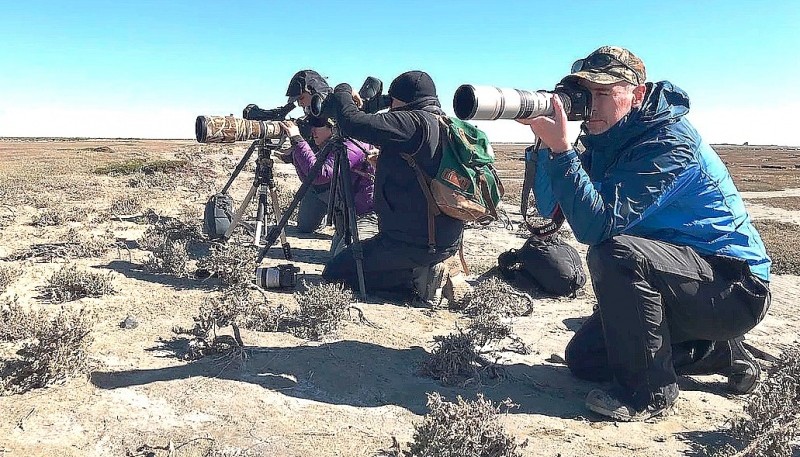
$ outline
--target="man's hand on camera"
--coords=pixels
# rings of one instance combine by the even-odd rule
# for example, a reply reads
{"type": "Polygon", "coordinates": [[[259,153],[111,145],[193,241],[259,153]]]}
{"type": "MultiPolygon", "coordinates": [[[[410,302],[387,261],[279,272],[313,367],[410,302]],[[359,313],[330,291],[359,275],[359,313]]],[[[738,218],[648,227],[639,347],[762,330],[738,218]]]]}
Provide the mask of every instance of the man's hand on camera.
{"type": "Polygon", "coordinates": [[[299,136],[300,132],[299,128],[295,122],[291,121],[280,121],[279,123],[281,127],[282,132],[291,138],[292,137],[299,136]]]}
{"type": "Polygon", "coordinates": [[[527,125],[529,125],[534,134],[541,140],[543,144],[549,148],[553,154],[558,154],[563,153],[571,149],[570,143],[567,139],[567,117],[560,98],[551,93],[551,97],[554,113],[552,116],[542,116],[531,119],[518,119],[517,122],[527,125]]]}
{"type": "Polygon", "coordinates": [[[353,89],[352,96],[353,102],[355,103],[356,107],[360,109],[363,107],[364,103],[359,93],[354,90],[353,89]]]}

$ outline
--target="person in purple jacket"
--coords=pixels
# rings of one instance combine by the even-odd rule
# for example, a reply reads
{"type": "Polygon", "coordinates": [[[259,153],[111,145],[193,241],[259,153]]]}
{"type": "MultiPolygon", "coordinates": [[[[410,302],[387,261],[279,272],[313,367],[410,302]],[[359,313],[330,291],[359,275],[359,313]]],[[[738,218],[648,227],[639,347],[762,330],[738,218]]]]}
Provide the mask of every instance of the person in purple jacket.
{"type": "MultiPolygon", "coordinates": [[[[300,135],[299,127],[293,121],[282,121],[281,126],[285,134],[290,137],[292,162],[301,181],[305,181],[311,168],[315,165],[318,156],[326,160],[319,174],[300,203],[298,214],[298,229],[302,232],[312,232],[319,227],[327,212],[334,161],[333,144],[330,140],[333,135],[333,124],[331,120],[308,116],[307,120],[311,127],[312,138],[320,152],[315,154],[310,144],[300,135]]],[[[344,140],[349,160],[359,239],[364,240],[377,234],[377,219],[375,215],[373,199],[375,170],[367,160],[367,154],[373,146],[350,139],[344,140]]],[[[342,201],[342,195],[337,195],[334,207],[334,221],[335,233],[331,247],[331,255],[336,254],[346,247],[343,237],[346,220],[338,202],[342,201]]]]}

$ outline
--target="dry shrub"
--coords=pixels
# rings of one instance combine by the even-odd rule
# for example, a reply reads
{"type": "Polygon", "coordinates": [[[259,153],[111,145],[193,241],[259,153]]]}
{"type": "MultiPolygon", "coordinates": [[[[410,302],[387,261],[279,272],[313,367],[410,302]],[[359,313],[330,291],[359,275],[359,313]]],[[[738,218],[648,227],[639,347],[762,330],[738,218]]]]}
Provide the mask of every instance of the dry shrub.
{"type": "Polygon", "coordinates": [[[772,260],[772,272],[778,274],[787,274],[800,275],[800,252],[797,241],[797,234],[800,229],[800,225],[774,220],[765,220],[761,221],[753,221],[766,246],[767,251],[772,260]]]}
{"type": "Polygon", "coordinates": [[[177,276],[185,276],[188,272],[188,267],[189,257],[186,240],[172,240],[165,238],[163,244],[159,246],[146,258],[142,264],[145,271],[152,273],[160,273],[169,274],[177,276]]]}
{"type": "Polygon", "coordinates": [[[184,160],[159,160],[149,161],[145,159],[132,159],[111,164],[96,168],[93,173],[97,174],[113,176],[130,175],[137,173],[142,173],[171,172],[186,167],[189,163],[184,160]]]}
{"type": "Polygon", "coordinates": [[[727,434],[736,441],[736,447],[729,444],[721,450],[706,450],[707,455],[718,457],[761,457],[794,455],[800,448],[800,373],[800,346],[796,342],[792,347],[788,348],[771,368],[757,390],[750,395],[744,408],[746,416],[736,419],[727,434]]]}
{"type": "Polygon", "coordinates": [[[348,316],[350,305],[354,300],[352,292],[341,284],[320,284],[307,286],[306,292],[295,292],[294,296],[299,306],[293,317],[294,322],[290,331],[297,336],[313,340],[318,340],[325,336],[332,334],[338,329],[342,321],[348,316]]]}
{"type": "Polygon", "coordinates": [[[177,183],[175,177],[166,173],[160,172],[154,173],[135,173],[128,178],[128,187],[135,188],[157,189],[168,190],[173,190],[177,188],[177,183]]]}
{"type": "Polygon", "coordinates": [[[309,286],[307,291],[294,293],[299,306],[298,310],[290,311],[283,305],[272,307],[264,301],[255,300],[256,295],[246,284],[240,283],[225,289],[220,297],[208,300],[200,309],[199,315],[193,318],[194,326],[190,329],[178,327],[173,329],[174,333],[193,335],[188,351],[183,357],[189,359],[196,359],[213,354],[228,353],[232,350],[241,350],[243,343],[239,334],[239,327],[257,331],[277,331],[288,332],[302,338],[318,340],[335,332],[348,314],[353,296],[351,291],[341,285],[329,284],[309,286]],[[234,335],[218,335],[217,330],[228,326],[232,327],[234,335]]]}
{"type": "Polygon", "coordinates": [[[110,208],[110,212],[115,215],[130,215],[140,213],[142,209],[142,201],[140,196],[136,195],[125,195],[127,196],[120,197],[113,200],[110,208]]]}
{"type": "Polygon", "coordinates": [[[241,284],[248,284],[253,280],[256,262],[257,250],[254,246],[247,246],[236,243],[213,243],[210,248],[210,252],[208,256],[203,257],[198,260],[198,268],[208,271],[210,275],[218,277],[223,284],[231,286],[241,284]]]}
{"type": "Polygon", "coordinates": [[[434,336],[434,347],[428,359],[421,364],[418,371],[421,375],[430,377],[439,381],[446,386],[458,385],[462,387],[472,383],[480,385],[484,377],[497,378],[501,373],[500,366],[487,359],[482,352],[478,350],[475,335],[469,332],[465,332],[459,329],[456,333],[452,333],[446,336],[434,336]]]}
{"type": "Polygon", "coordinates": [[[110,272],[105,274],[82,270],[78,270],[75,264],[65,266],[55,272],[44,287],[45,294],[53,303],[60,303],[87,297],[99,297],[108,294],[112,294],[116,292],[112,284],[113,277],[110,272]]]}
{"type": "Polygon", "coordinates": [[[109,241],[113,236],[110,231],[106,231],[103,235],[97,236],[86,236],[79,230],[73,227],[63,236],[63,241],[51,243],[37,243],[26,249],[16,252],[9,257],[10,260],[21,260],[35,258],[51,261],[55,259],[83,258],[92,257],[99,257],[105,254],[115,243],[109,241]]]}
{"type": "Polygon", "coordinates": [[[187,353],[182,355],[184,359],[194,360],[208,355],[229,353],[233,350],[241,350],[243,343],[239,334],[239,327],[257,330],[274,330],[277,325],[278,316],[273,314],[273,309],[254,300],[252,292],[243,285],[226,288],[220,297],[211,298],[202,305],[198,315],[193,318],[194,326],[190,329],[177,327],[172,330],[178,334],[187,334],[194,337],[190,340],[187,353]],[[217,334],[218,329],[231,326],[234,332],[234,336],[217,334]]]}
{"type": "Polygon", "coordinates": [[[403,457],[421,456],[440,457],[520,457],[519,448],[524,447],[527,443],[517,444],[515,438],[509,436],[497,419],[503,408],[507,412],[510,408],[517,407],[509,398],[496,405],[484,398],[483,394],[478,394],[476,401],[467,401],[458,395],[456,403],[444,401],[438,392],[428,393],[427,405],[430,411],[425,416],[422,424],[416,426],[412,442],[408,443],[409,449],[403,452],[395,441],[394,449],[388,452],[388,456],[403,457]]]}
{"type": "MultiPolygon", "coordinates": [[[[292,185],[280,180],[276,180],[275,185],[279,208],[281,213],[277,219],[280,219],[288,208],[291,203],[292,202],[299,187],[292,185]]],[[[296,222],[297,211],[298,212],[296,207],[295,210],[288,219],[296,222]]],[[[271,202],[269,205],[271,211],[271,202]]]]}
{"type": "Polygon", "coordinates": [[[31,337],[34,333],[36,328],[36,323],[41,321],[41,317],[35,312],[31,311],[25,312],[18,303],[16,298],[12,299],[0,299],[0,342],[12,342],[31,337]]]}
{"type": "Polygon", "coordinates": [[[28,322],[22,327],[23,337],[30,340],[23,343],[22,349],[18,353],[21,357],[17,359],[0,361],[0,394],[22,393],[32,389],[44,387],[89,372],[88,348],[92,340],[91,334],[92,320],[85,312],[69,312],[62,310],[52,320],[43,313],[27,313],[16,311],[16,319],[23,319],[28,322]]]}
{"type": "Polygon", "coordinates": [[[48,208],[33,217],[32,225],[39,227],[59,226],[69,222],[78,222],[86,218],[85,210],[75,207],[70,209],[58,208],[48,208]]]}
{"type": "Polygon", "coordinates": [[[17,277],[21,275],[21,271],[16,265],[10,264],[0,263],[0,294],[4,293],[6,289],[17,277]]]}
{"type": "Polygon", "coordinates": [[[161,273],[184,276],[188,273],[189,254],[188,250],[190,244],[195,242],[201,237],[199,226],[185,224],[177,219],[169,218],[161,218],[153,212],[149,218],[155,220],[155,225],[148,228],[138,242],[140,248],[151,251],[151,255],[146,258],[143,264],[145,270],[154,273],[161,273]]]}
{"type": "Polygon", "coordinates": [[[533,309],[533,300],[529,294],[520,291],[502,279],[492,276],[478,283],[459,305],[459,310],[470,316],[477,316],[495,314],[505,317],[530,315],[533,309]]]}

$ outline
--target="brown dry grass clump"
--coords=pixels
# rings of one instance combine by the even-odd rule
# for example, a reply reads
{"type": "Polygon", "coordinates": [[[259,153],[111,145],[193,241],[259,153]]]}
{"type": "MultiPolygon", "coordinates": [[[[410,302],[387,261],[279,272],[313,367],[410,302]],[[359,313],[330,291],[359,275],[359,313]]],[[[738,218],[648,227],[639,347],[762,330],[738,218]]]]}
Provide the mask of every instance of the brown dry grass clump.
{"type": "Polygon", "coordinates": [[[306,292],[295,292],[294,296],[299,306],[298,310],[292,315],[290,330],[296,336],[313,340],[318,340],[323,337],[334,333],[349,314],[351,304],[354,300],[352,291],[346,288],[341,284],[320,284],[308,286],[306,292]]]}
{"type": "Polygon", "coordinates": [[[515,438],[509,436],[497,419],[502,409],[508,410],[517,406],[507,399],[496,405],[479,393],[475,401],[468,401],[459,396],[456,403],[444,401],[438,392],[428,394],[428,407],[430,411],[425,416],[422,424],[416,426],[412,442],[408,443],[409,450],[402,450],[396,441],[391,449],[382,454],[388,457],[415,457],[419,456],[454,457],[517,457],[521,456],[519,449],[527,443],[517,444],[515,438]]]}
{"type": "Polygon", "coordinates": [[[140,213],[142,209],[142,198],[138,195],[126,195],[113,200],[110,207],[111,214],[116,215],[131,215],[140,213]]]}
{"type": "Polygon", "coordinates": [[[748,399],[744,409],[746,416],[736,419],[727,434],[736,441],[736,446],[729,444],[721,450],[706,450],[706,454],[716,457],[762,457],[795,455],[800,449],[800,378],[800,346],[796,342],[792,347],[788,348],[771,368],[759,387],[748,399]]]}
{"type": "Polygon", "coordinates": [[[46,296],[54,303],[60,303],[87,297],[99,297],[108,294],[114,294],[116,292],[112,285],[113,277],[110,272],[105,274],[82,270],[78,270],[75,264],[63,267],[54,273],[43,288],[46,296]]]}
{"type": "Polygon", "coordinates": [[[429,357],[420,366],[418,371],[420,375],[430,377],[439,381],[446,386],[457,385],[463,387],[469,384],[481,385],[484,378],[497,378],[501,373],[501,367],[485,357],[484,353],[478,350],[478,343],[474,335],[470,331],[465,332],[460,329],[456,332],[445,336],[434,336],[434,347],[429,357]]]}
{"type": "Polygon", "coordinates": [[[33,217],[32,221],[32,225],[39,227],[49,227],[62,225],[68,222],[78,222],[84,220],[86,217],[85,211],[76,207],[70,209],[60,208],[48,208],[33,217]]]}
{"type": "Polygon", "coordinates": [[[86,236],[79,230],[73,227],[62,237],[62,241],[50,243],[38,243],[33,245],[26,249],[18,251],[9,256],[9,260],[21,260],[34,258],[46,261],[52,261],[55,259],[67,259],[76,258],[99,257],[105,254],[116,243],[112,241],[113,235],[110,231],[106,231],[104,234],[96,236],[86,236]]]}
{"type": "Polygon", "coordinates": [[[209,275],[218,277],[224,285],[231,286],[242,284],[248,284],[253,280],[254,276],[257,255],[258,251],[254,246],[232,242],[227,243],[213,243],[210,248],[210,252],[208,256],[203,257],[198,260],[198,268],[207,271],[209,275]]]}
{"type": "Polygon", "coordinates": [[[798,236],[798,232],[800,232],[800,225],[773,220],[756,220],[754,224],[766,245],[767,251],[772,260],[772,272],[778,274],[787,274],[800,275],[800,251],[797,244],[798,236]]]}
{"type": "Polygon", "coordinates": [[[188,166],[188,162],[184,160],[157,160],[149,161],[145,159],[132,159],[121,162],[114,163],[99,167],[94,170],[95,174],[114,176],[130,175],[137,173],[151,173],[162,172],[166,173],[181,169],[188,166]]]}
{"type": "Polygon", "coordinates": [[[189,253],[189,245],[198,241],[202,237],[199,225],[186,223],[174,218],[163,218],[152,212],[147,218],[153,220],[154,225],[148,228],[137,243],[141,249],[150,250],[151,254],[145,259],[143,266],[146,271],[153,273],[161,273],[182,276],[187,275],[190,258],[189,253]]]}
{"type": "Polygon", "coordinates": [[[16,265],[10,264],[0,263],[0,294],[4,293],[7,288],[15,279],[21,275],[21,271],[16,265]]]}
{"type": "Polygon", "coordinates": [[[458,310],[470,316],[477,316],[491,314],[497,314],[504,317],[521,316],[530,315],[533,310],[533,300],[530,295],[515,288],[507,282],[500,278],[493,276],[479,282],[460,304],[458,310]]]}
{"type": "Polygon", "coordinates": [[[26,340],[18,352],[20,358],[0,360],[0,394],[20,393],[54,384],[76,376],[88,373],[89,369],[88,356],[88,348],[92,340],[91,334],[92,320],[86,313],[61,311],[52,318],[44,313],[21,311],[14,302],[10,308],[0,314],[4,327],[0,329],[0,336],[7,341],[26,340]]]}

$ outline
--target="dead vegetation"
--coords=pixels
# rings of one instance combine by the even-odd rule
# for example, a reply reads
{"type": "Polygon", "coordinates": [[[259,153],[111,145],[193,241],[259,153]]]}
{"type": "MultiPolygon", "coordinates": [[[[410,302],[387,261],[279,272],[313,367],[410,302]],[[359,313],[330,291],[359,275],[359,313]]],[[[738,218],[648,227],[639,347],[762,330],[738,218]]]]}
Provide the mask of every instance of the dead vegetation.
{"type": "Polygon", "coordinates": [[[199,241],[202,236],[198,223],[189,224],[174,218],[162,218],[153,211],[148,213],[148,219],[155,223],[147,229],[137,243],[141,249],[150,251],[150,255],[143,261],[143,268],[147,271],[152,273],[173,275],[181,277],[187,275],[189,271],[189,248],[191,244],[199,241]]]}
{"type": "Polygon", "coordinates": [[[0,294],[4,293],[9,285],[18,277],[22,274],[20,268],[12,264],[0,263],[0,294]]]}
{"type": "Polygon", "coordinates": [[[462,302],[457,309],[471,318],[466,331],[460,329],[446,336],[435,336],[433,348],[429,357],[419,368],[419,374],[438,380],[445,385],[453,385],[482,384],[485,378],[493,379],[503,375],[503,367],[497,363],[497,352],[505,350],[525,354],[529,353],[529,349],[513,331],[508,321],[512,317],[529,315],[532,311],[533,301],[530,296],[517,290],[497,277],[491,277],[478,283],[462,302]],[[498,347],[499,343],[506,339],[510,340],[510,344],[505,347],[498,347]],[[487,349],[490,345],[495,348],[487,349]]]}
{"type": "Polygon", "coordinates": [[[117,244],[111,232],[107,231],[100,235],[84,235],[81,230],[73,227],[62,237],[62,241],[47,243],[37,243],[23,250],[18,251],[9,256],[7,260],[15,260],[36,259],[47,262],[57,259],[69,259],[95,257],[100,257],[117,244]]]}
{"type": "Polygon", "coordinates": [[[94,174],[113,176],[131,175],[137,173],[153,173],[160,172],[165,173],[172,172],[186,167],[190,164],[184,160],[155,160],[149,161],[146,159],[135,158],[124,161],[108,164],[94,169],[94,174]]]}
{"type": "Polygon", "coordinates": [[[515,288],[501,278],[493,276],[479,282],[458,306],[457,310],[473,317],[490,314],[497,314],[503,317],[522,316],[530,315],[533,310],[533,300],[530,295],[515,288]]]}
{"type": "Polygon", "coordinates": [[[203,257],[198,260],[198,270],[204,270],[208,276],[217,277],[225,286],[234,286],[240,284],[247,284],[253,281],[257,254],[257,249],[250,245],[246,245],[239,243],[230,242],[226,243],[212,243],[209,255],[203,257]]]}
{"type": "Polygon", "coordinates": [[[43,286],[45,296],[55,303],[61,303],[87,297],[99,297],[108,294],[114,294],[116,292],[112,285],[113,277],[110,272],[105,274],[83,270],[79,270],[76,265],[72,264],[64,267],[54,273],[45,286],[43,286]]]}
{"type": "Polygon", "coordinates": [[[787,274],[800,275],[800,252],[797,248],[798,233],[800,233],[800,225],[773,220],[755,220],[754,224],[766,245],[767,251],[772,260],[771,272],[777,274],[787,274]]]}
{"type": "Polygon", "coordinates": [[[779,208],[791,211],[796,211],[800,210],[800,197],[772,197],[770,198],[764,198],[748,199],[748,202],[779,208]]]}
{"type": "Polygon", "coordinates": [[[750,395],[744,408],[744,416],[734,420],[731,428],[727,431],[727,435],[732,438],[735,444],[727,444],[722,450],[706,450],[706,454],[715,457],[762,457],[795,455],[800,448],[800,363],[800,346],[796,343],[783,353],[779,360],[770,369],[757,390],[750,395]]]}
{"type": "Polygon", "coordinates": [[[324,284],[307,286],[307,290],[293,294],[299,307],[293,311],[283,305],[270,306],[265,297],[261,297],[246,284],[240,283],[223,290],[222,295],[207,301],[200,309],[198,316],[194,317],[194,326],[190,329],[175,327],[174,332],[179,335],[191,335],[188,351],[182,357],[191,360],[214,354],[224,354],[234,350],[239,351],[245,346],[240,336],[240,328],[265,332],[288,332],[298,337],[313,340],[319,340],[335,333],[353,310],[357,311],[359,322],[373,325],[363,317],[363,312],[351,305],[353,296],[351,291],[338,284],[324,284]],[[233,336],[218,333],[224,327],[232,327],[233,336]]]}
{"type": "Polygon", "coordinates": [[[112,201],[110,208],[111,215],[133,215],[141,212],[142,208],[142,198],[138,195],[135,194],[131,195],[127,195],[116,198],[112,201]]]}
{"type": "Polygon", "coordinates": [[[73,312],[61,310],[54,317],[42,312],[22,311],[16,302],[8,302],[0,305],[0,341],[16,342],[21,341],[23,346],[17,353],[19,357],[11,359],[0,359],[0,395],[20,393],[54,384],[76,376],[83,375],[89,372],[88,348],[92,340],[91,334],[92,320],[85,312],[73,312]]]}
{"type": "Polygon", "coordinates": [[[517,444],[516,439],[508,435],[498,420],[502,410],[506,411],[517,406],[509,398],[496,405],[479,393],[474,401],[465,400],[459,395],[455,403],[445,401],[438,392],[428,393],[427,405],[430,411],[424,416],[422,423],[416,426],[412,442],[407,443],[408,449],[404,451],[395,439],[392,448],[380,454],[386,457],[520,457],[520,451],[527,443],[517,444]]]}
{"type": "Polygon", "coordinates": [[[35,215],[32,220],[32,225],[38,227],[48,227],[59,226],[69,222],[79,222],[86,219],[85,211],[75,207],[68,209],[62,208],[58,208],[47,208],[43,211],[35,215]]]}

